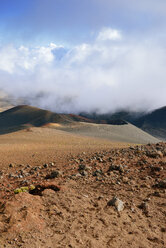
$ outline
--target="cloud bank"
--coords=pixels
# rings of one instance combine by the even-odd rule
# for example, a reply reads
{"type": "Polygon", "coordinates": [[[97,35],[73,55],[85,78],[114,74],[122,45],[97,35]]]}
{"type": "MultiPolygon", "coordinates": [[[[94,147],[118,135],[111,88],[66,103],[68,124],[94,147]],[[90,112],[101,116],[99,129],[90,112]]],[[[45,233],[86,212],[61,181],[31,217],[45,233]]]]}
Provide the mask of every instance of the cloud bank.
{"type": "Polygon", "coordinates": [[[47,46],[31,47],[23,46],[17,47],[11,45],[0,47],[0,90],[6,93],[14,99],[21,99],[25,103],[59,112],[67,112],[78,113],[84,111],[97,111],[101,113],[113,112],[120,109],[141,110],[149,110],[166,105],[166,97],[165,99],[166,85],[165,67],[166,61],[166,48],[163,44],[148,37],[136,39],[127,36],[120,30],[113,29],[109,27],[106,27],[101,29],[92,42],[80,44],[73,47],[68,48],[51,43],[47,46]]]}

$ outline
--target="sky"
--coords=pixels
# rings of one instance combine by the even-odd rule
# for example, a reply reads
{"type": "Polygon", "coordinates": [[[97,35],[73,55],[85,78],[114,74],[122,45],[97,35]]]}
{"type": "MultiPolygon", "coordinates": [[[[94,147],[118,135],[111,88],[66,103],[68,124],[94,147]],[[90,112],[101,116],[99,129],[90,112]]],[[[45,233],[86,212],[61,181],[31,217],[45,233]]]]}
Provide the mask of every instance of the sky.
{"type": "Polygon", "coordinates": [[[135,111],[150,110],[166,105],[166,77],[165,73],[166,57],[166,0],[160,0],[83,0],[0,0],[0,92],[0,97],[7,96],[13,101],[20,100],[25,103],[58,112],[74,113],[95,111],[101,113],[113,112],[122,109],[127,109],[135,111]]]}

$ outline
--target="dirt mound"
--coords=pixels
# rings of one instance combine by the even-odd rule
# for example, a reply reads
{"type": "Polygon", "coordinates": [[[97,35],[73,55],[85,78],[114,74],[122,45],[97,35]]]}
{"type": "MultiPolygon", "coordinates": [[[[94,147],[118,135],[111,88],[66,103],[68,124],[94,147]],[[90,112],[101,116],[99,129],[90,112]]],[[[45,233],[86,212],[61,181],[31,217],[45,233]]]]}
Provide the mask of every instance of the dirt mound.
{"type": "Polygon", "coordinates": [[[166,190],[166,143],[159,143],[154,145],[138,146],[134,146],[127,148],[106,150],[101,152],[96,152],[92,154],[82,153],[76,157],[70,156],[67,163],[61,165],[53,163],[46,164],[35,167],[28,165],[15,169],[11,166],[7,169],[1,170],[1,178],[0,187],[1,191],[0,208],[0,233],[1,247],[48,248],[79,247],[77,248],[96,247],[128,248],[133,247],[155,248],[153,247],[164,248],[166,245],[166,228],[165,224],[166,202],[165,196],[166,190]],[[14,189],[22,187],[29,189],[31,184],[41,192],[34,195],[30,190],[26,192],[14,195],[14,189]]]}

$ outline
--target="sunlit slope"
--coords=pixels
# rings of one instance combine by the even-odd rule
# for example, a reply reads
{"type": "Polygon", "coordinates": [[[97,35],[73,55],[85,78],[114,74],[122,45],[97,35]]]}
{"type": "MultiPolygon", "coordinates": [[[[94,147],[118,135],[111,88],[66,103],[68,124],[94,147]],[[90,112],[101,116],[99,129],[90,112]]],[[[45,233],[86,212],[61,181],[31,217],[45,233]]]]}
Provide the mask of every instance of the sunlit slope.
{"type": "Polygon", "coordinates": [[[68,125],[63,125],[57,126],[54,128],[61,130],[75,134],[86,136],[99,138],[106,139],[113,141],[124,142],[142,144],[150,143],[154,143],[158,142],[158,139],[145,132],[131,124],[121,125],[114,125],[100,124],[88,123],[79,122],[75,123],[71,123],[68,125]]]}

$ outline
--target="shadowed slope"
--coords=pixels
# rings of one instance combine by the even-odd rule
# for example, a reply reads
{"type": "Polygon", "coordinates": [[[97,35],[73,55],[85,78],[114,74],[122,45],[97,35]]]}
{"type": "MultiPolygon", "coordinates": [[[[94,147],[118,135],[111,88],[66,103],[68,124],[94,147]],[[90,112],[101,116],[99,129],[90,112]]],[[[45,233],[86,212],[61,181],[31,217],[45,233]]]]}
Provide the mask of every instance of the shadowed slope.
{"type": "Polygon", "coordinates": [[[153,111],[153,112],[147,114],[137,119],[136,120],[134,124],[150,134],[163,139],[163,137],[166,141],[166,107],[165,107],[158,109],[153,111]]]}
{"type": "Polygon", "coordinates": [[[65,124],[66,123],[70,123],[77,120],[78,121],[91,121],[87,119],[82,117],[63,114],[57,114],[50,111],[44,110],[37,108],[25,105],[21,105],[16,107],[15,107],[1,113],[0,114],[0,134],[2,134],[11,132],[30,127],[31,126],[39,127],[44,125],[48,123],[61,123],[65,124]]]}

